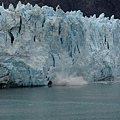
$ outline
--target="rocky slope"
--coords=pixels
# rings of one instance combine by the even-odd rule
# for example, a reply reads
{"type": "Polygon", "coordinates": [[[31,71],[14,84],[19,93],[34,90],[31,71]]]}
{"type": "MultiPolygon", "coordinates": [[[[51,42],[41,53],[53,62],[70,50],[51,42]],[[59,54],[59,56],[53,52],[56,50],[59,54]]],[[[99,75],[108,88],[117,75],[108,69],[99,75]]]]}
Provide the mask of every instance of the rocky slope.
{"type": "MultiPolygon", "coordinates": [[[[98,16],[102,13],[105,13],[106,16],[110,16],[114,14],[115,16],[115,18],[120,18],[120,0],[113,0],[115,1],[111,0],[21,0],[21,2],[25,4],[29,2],[30,3],[34,5],[34,4],[38,4],[40,6],[46,5],[54,7],[54,8],[59,4],[64,11],[78,10],[79,9],[85,14],[83,15],[89,16],[95,14],[98,16]]],[[[7,8],[10,3],[13,3],[15,7],[16,5],[17,4],[19,0],[0,0],[0,3],[1,5],[3,1],[6,8],[7,8]]]]}

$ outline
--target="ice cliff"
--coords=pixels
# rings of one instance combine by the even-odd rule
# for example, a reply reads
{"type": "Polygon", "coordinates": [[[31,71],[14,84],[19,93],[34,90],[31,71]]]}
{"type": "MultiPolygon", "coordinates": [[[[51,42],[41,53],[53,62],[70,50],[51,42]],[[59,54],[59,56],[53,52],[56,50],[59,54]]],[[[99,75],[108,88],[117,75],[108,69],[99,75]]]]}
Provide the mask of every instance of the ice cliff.
{"type": "Polygon", "coordinates": [[[15,86],[28,86],[47,85],[47,80],[55,80],[57,81],[56,77],[60,75],[64,77],[63,78],[67,76],[80,77],[87,81],[111,80],[114,77],[119,77],[120,75],[120,20],[116,19],[115,20],[113,15],[111,18],[106,18],[102,13],[97,19],[95,15],[90,17],[83,17],[82,11],[76,11],[66,12],[66,13],[61,10],[59,6],[55,10],[51,7],[43,6],[42,8],[37,5],[33,6],[31,4],[23,5],[20,1],[15,9],[11,3],[8,9],[4,9],[4,5],[0,6],[0,83],[7,83],[10,87],[15,86]]]}

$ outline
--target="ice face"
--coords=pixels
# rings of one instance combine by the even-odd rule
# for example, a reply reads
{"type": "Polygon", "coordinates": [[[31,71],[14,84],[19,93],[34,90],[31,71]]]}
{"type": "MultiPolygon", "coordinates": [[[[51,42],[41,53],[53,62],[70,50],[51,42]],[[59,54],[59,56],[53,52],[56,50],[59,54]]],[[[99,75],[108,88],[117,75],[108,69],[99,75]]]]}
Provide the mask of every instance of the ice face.
{"type": "Polygon", "coordinates": [[[42,8],[37,5],[33,6],[28,3],[27,5],[23,5],[20,1],[15,9],[11,3],[8,9],[4,9],[4,7],[0,5],[0,79],[1,82],[8,81],[10,86],[18,85],[16,86],[24,86],[47,85],[47,80],[52,80],[58,83],[56,77],[61,75],[61,78],[69,78],[68,76],[75,78],[79,77],[87,81],[109,80],[120,75],[120,69],[119,64],[120,56],[119,52],[120,44],[120,21],[112,16],[111,18],[106,18],[102,13],[97,19],[95,15],[90,17],[83,17],[83,13],[80,11],[63,12],[59,6],[54,11],[52,7],[44,6],[42,8]],[[8,77],[5,79],[3,78],[8,77]]]}

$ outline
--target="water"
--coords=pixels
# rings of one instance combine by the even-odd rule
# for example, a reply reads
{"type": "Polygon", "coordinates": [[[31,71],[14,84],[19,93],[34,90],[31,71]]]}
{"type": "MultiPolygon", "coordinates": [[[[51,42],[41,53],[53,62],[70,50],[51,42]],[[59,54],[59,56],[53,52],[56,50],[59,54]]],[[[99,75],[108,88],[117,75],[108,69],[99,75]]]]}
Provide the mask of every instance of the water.
{"type": "Polygon", "coordinates": [[[25,88],[0,90],[0,120],[120,120],[120,83],[115,83],[111,84],[89,84],[81,86],[56,86],[48,88],[49,87],[31,88],[25,88]]]}

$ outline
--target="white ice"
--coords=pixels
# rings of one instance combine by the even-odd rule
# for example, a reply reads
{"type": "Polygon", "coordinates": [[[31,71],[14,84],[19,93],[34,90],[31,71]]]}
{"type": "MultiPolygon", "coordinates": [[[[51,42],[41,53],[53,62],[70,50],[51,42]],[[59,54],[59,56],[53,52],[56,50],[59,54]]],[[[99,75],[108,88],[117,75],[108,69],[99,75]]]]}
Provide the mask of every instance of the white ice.
{"type": "Polygon", "coordinates": [[[55,82],[57,85],[60,81],[58,76],[62,76],[62,85],[65,80],[65,84],[74,85],[80,85],[84,82],[107,80],[120,76],[120,54],[119,50],[120,46],[120,19],[114,19],[114,15],[110,18],[106,17],[102,13],[97,19],[96,15],[89,17],[84,17],[82,12],[80,10],[78,11],[65,12],[58,7],[57,7],[55,11],[52,7],[44,6],[42,8],[37,5],[33,6],[28,3],[27,5],[23,5],[20,1],[15,9],[11,3],[8,9],[6,9],[2,6],[0,6],[0,78],[2,79],[7,76],[9,82],[18,85],[28,86],[35,85],[46,85],[48,80],[56,80],[55,82]]]}

